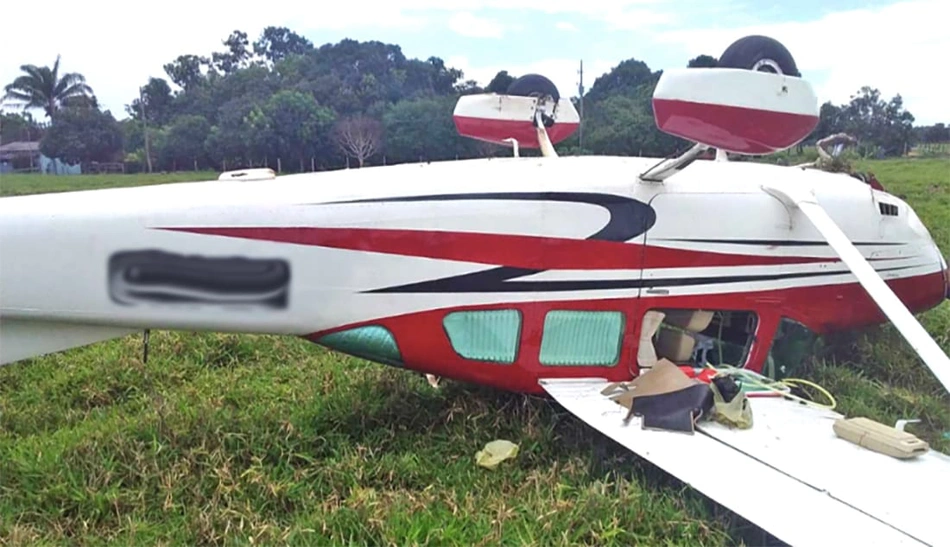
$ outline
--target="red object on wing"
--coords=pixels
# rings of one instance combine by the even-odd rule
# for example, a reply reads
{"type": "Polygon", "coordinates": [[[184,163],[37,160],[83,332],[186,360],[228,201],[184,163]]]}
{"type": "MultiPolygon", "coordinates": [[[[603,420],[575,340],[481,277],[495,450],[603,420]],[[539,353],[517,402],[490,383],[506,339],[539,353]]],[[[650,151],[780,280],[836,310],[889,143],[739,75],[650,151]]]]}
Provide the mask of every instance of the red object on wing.
{"type": "MultiPolygon", "coordinates": [[[[498,144],[508,145],[505,139],[513,138],[517,140],[520,148],[539,148],[540,144],[537,136],[537,131],[532,121],[511,120],[457,116],[452,117],[457,130],[461,135],[498,144]]],[[[579,123],[565,122],[559,122],[547,128],[548,137],[553,145],[563,141],[579,128],[579,123]]]]}
{"type": "Polygon", "coordinates": [[[705,383],[711,383],[712,379],[716,374],[715,370],[708,368],[697,369],[691,366],[679,366],[680,370],[684,372],[689,377],[705,383]]]}
{"type": "Polygon", "coordinates": [[[770,154],[791,147],[807,136],[816,126],[819,120],[817,116],[718,104],[692,102],[683,100],[653,98],[654,115],[657,125],[661,131],[712,147],[750,155],[770,154]]]}

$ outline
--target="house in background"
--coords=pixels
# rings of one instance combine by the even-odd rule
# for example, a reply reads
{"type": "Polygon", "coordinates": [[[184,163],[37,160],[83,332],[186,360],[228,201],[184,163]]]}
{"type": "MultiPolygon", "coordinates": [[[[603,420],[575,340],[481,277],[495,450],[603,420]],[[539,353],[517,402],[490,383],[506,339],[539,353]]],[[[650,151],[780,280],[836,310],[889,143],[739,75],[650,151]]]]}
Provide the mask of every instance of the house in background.
{"type": "Polygon", "coordinates": [[[74,175],[82,173],[81,165],[70,165],[56,158],[50,158],[40,153],[40,141],[15,141],[0,145],[0,174],[16,172],[35,172],[58,175],[74,175]]]}

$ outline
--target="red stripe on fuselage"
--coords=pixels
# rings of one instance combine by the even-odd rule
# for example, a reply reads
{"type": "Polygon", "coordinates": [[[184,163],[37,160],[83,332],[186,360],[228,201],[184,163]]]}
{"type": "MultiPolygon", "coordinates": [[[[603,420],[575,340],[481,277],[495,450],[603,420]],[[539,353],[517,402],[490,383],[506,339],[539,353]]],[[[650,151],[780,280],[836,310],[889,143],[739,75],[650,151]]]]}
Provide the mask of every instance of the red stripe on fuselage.
{"type": "Polygon", "coordinates": [[[555,269],[595,270],[713,266],[742,266],[837,262],[836,258],[789,256],[747,255],[688,250],[649,246],[645,258],[643,245],[618,242],[520,235],[396,229],[287,227],[204,227],[184,228],[162,228],[183,232],[371,252],[542,270],[555,269]]]}

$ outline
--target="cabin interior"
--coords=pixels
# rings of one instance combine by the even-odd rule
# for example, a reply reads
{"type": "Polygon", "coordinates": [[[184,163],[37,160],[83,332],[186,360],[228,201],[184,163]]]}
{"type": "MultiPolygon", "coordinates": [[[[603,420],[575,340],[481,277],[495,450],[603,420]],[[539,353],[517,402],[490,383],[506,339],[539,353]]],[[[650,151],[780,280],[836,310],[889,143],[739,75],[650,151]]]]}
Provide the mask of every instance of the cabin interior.
{"type": "Polygon", "coordinates": [[[641,373],[647,371],[660,359],[666,359],[678,365],[704,366],[708,363],[714,367],[720,365],[748,367],[754,342],[768,343],[769,347],[761,371],[767,377],[778,380],[798,373],[813,351],[818,336],[802,323],[782,316],[775,332],[759,333],[759,317],[754,311],[683,309],[654,309],[646,312],[643,318],[637,358],[641,373]]]}
{"type": "Polygon", "coordinates": [[[758,324],[757,314],[750,311],[683,309],[655,309],[645,313],[642,324],[637,359],[641,372],[651,369],[659,359],[666,359],[678,365],[704,366],[708,363],[714,366],[721,365],[744,366],[751,350],[758,324]]]}

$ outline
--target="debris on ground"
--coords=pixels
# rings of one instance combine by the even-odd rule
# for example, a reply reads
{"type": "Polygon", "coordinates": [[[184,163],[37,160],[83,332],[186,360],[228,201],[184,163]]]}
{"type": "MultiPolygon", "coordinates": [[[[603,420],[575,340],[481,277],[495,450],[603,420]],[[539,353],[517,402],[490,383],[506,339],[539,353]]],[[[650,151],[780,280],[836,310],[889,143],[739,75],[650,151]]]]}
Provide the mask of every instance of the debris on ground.
{"type": "Polygon", "coordinates": [[[494,469],[497,465],[506,460],[515,458],[519,450],[519,446],[507,440],[495,440],[486,444],[484,448],[476,453],[476,463],[481,466],[490,469],[494,469]]]}

